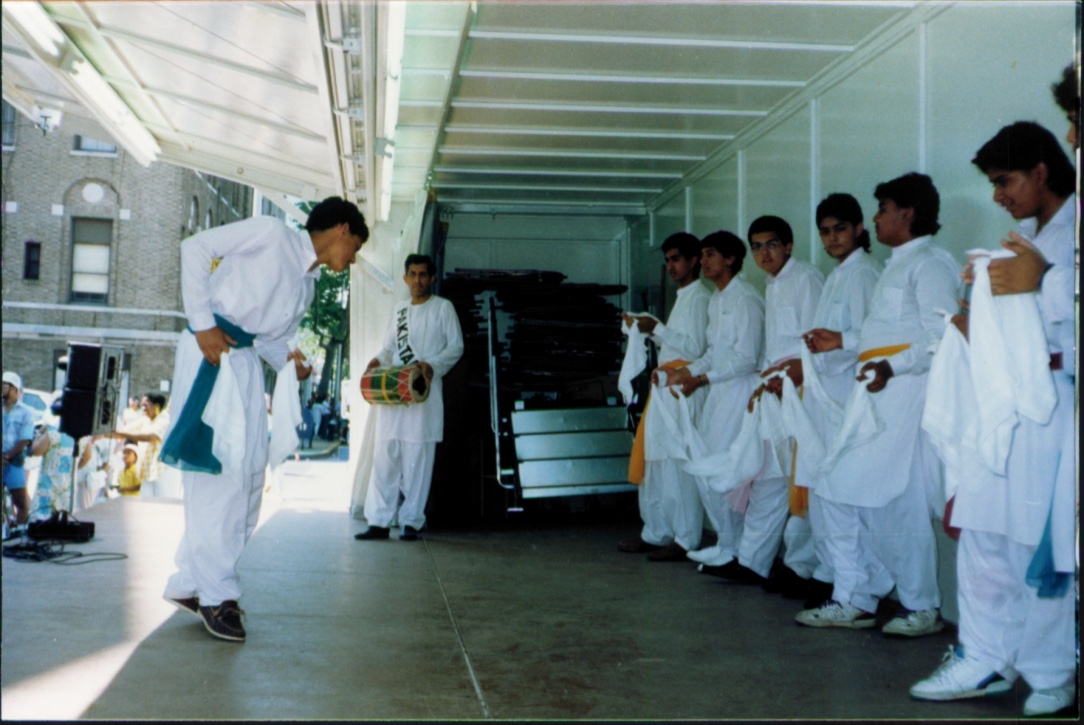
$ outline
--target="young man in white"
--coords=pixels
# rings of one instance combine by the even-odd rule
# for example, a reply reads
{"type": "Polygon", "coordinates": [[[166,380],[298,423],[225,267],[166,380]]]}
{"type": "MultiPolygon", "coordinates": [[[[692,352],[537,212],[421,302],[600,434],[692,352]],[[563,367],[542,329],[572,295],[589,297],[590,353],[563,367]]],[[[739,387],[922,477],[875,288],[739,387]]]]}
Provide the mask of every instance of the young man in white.
{"type": "MultiPolygon", "coordinates": [[[[689,366],[675,370],[668,378],[668,384],[681,385],[685,396],[707,385],[708,394],[696,429],[715,451],[727,451],[737,436],[749,397],[758,384],[757,367],[763,352],[764,328],[764,301],[755,289],[739,276],[745,254],[745,246],[741,239],[728,231],[716,231],[701,240],[701,267],[703,276],[717,287],[709,301],[707,339],[707,351],[689,366]]],[[[696,477],[697,485],[706,514],[719,536],[716,546],[690,553],[690,558],[702,561],[701,572],[712,574],[725,565],[739,566],[735,560],[742,527],[742,516],[731,504],[731,496],[713,490],[702,477],[696,477]]]]}
{"type": "MultiPolygon", "coordinates": [[[[929,494],[941,486],[940,464],[921,425],[929,363],[945,329],[944,310],[956,310],[959,268],[948,253],[931,243],[938,229],[939,194],[927,175],[912,173],[879,185],[874,193],[879,203],[874,222],[878,241],[892,248],[892,254],[874,289],[870,312],[861,327],[858,384],[852,389],[848,405],[868,396],[868,403],[885,428],[871,437],[868,430],[857,431],[865,440],[851,440],[816,489],[818,495],[836,506],[824,508],[828,548],[835,579],[833,599],[814,609],[802,611],[796,621],[813,627],[873,627],[878,602],[896,586],[902,606],[901,613],[882,628],[886,635],[913,637],[935,633],[943,629],[936,572],[936,551],[929,494]]],[[[825,351],[843,347],[840,334],[819,348],[825,351]]]]}
{"type": "MultiPolygon", "coordinates": [[[[1048,346],[1057,402],[1050,420],[1042,425],[1022,415],[1013,434],[1004,476],[967,476],[958,482],[950,524],[960,530],[957,560],[960,644],[950,650],[943,665],[909,691],[915,699],[950,700],[1008,691],[1019,673],[1034,690],[1024,704],[1024,715],[1050,715],[1074,703],[1076,671],[1074,644],[1075,599],[1072,588],[1076,551],[1073,503],[1077,479],[1073,446],[1074,356],[1074,295],[1070,286],[1044,283],[1055,269],[1074,270],[1075,173],[1052,133],[1035,123],[1020,122],[1004,128],[980,149],[973,161],[994,185],[993,199],[1021,223],[1015,233],[1040,252],[1051,267],[1023,293],[1036,294],[1048,346]],[[1050,575],[1038,576],[1031,568],[1045,546],[1052,563],[1050,575]]],[[[975,460],[973,470],[984,470],[984,463],[975,460]]]]}
{"type": "Polygon", "coordinates": [[[463,340],[455,309],[451,302],[432,293],[436,265],[429,256],[411,254],[406,258],[404,279],[410,291],[410,301],[398,307],[389,326],[383,347],[369,363],[366,370],[384,366],[419,365],[431,391],[425,401],[407,406],[377,406],[376,438],[373,468],[364,508],[368,528],[354,537],[360,540],[388,539],[390,524],[398,512],[401,541],[415,541],[425,522],[424,512],[430,489],[436,444],[442,440],[444,423],[442,380],[463,354],[463,340]]]}
{"type": "MultiPolygon", "coordinates": [[[[653,561],[684,561],[687,552],[699,548],[703,526],[703,510],[694,478],[682,470],[677,460],[667,459],[645,461],[644,477],[639,487],[639,508],[644,525],[639,539],[619,542],[619,550],[629,553],[649,552],[647,558],[653,561]]],[[[648,334],[658,347],[658,369],[668,370],[687,365],[701,356],[706,348],[707,310],[711,293],[700,281],[700,240],[685,231],[668,236],[661,246],[669,276],[678,285],[677,298],[665,325],[650,316],[623,315],[624,324],[636,324],[640,332],[648,334]]],[[[645,416],[643,437],[671,434],[669,431],[656,431],[649,427],[645,416]]],[[[705,394],[694,394],[689,400],[697,412],[702,405],[705,394]]]]}
{"type": "MultiPolygon", "coordinates": [[[[836,193],[828,196],[817,207],[816,214],[818,233],[825,251],[839,264],[827,278],[812,321],[812,328],[803,335],[807,347],[814,355],[811,360],[814,371],[804,370],[801,360],[789,370],[803,380],[809,375],[816,375],[821,385],[805,387],[802,405],[819,429],[827,433],[830,429],[826,422],[827,406],[843,407],[855,383],[858,339],[861,325],[868,313],[873,290],[882,270],[882,265],[870,256],[870,233],[865,229],[863,213],[857,200],[849,194],[836,193]],[[818,348],[819,340],[839,336],[842,345],[839,349],[821,353],[818,348]],[[819,392],[829,397],[829,401],[818,399],[819,392]]],[[[806,609],[813,609],[832,598],[834,575],[825,541],[827,535],[823,515],[823,506],[832,506],[815,492],[819,478],[813,472],[804,470],[799,460],[798,466],[799,480],[809,484],[808,517],[818,564],[810,580],[806,609]]]]}
{"type": "Polygon", "coordinates": [[[172,419],[162,447],[162,461],[181,469],[184,493],[185,529],[175,560],[178,570],[168,581],[164,597],[180,609],[199,615],[212,637],[242,643],[246,637],[238,601],[241,594],[237,563],[257,523],[268,455],[267,420],[263,374],[259,356],[280,372],[292,360],[299,380],[312,374],[300,351],[289,346],[312,299],[321,264],[337,272],[349,268],[369,231],[356,205],[334,196],[314,207],[306,223],[306,231],[296,232],[276,218],[261,216],[206,230],[181,243],[182,295],[189,326],[178,343],[172,389],[172,419]],[[228,407],[234,423],[213,432],[214,437],[227,438],[243,452],[243,460],[221,461],[212,453],[212,432],[201,419],[219,382],[231,388],[238,405],[228,407]],[[226,362],[230,370],[220,374],[220,363],[226,362]]]}
{"type": "MultiPolygon", "coordinates": [[[[800,364],[801,335],[810,326],[824,283],[823,274],[810,264],[792,257],[793,233],[789,224],[779,216],[762,216],[753,221],[748,230],[749,245],[755,262],[767,275],[765,298],[765,338],[761,378],[770,378],[764,387],[775,392],[781,391],[781,382],[770,377],[800,364]]],[[[805,583],[816,567],[816,559],[803,504],[806,496],[792,496],[789,477],[790,465],[784,465],[784,475],[758,478],[752,482],[735,566],[719,570],[722,577],[737,572],[740,579],[748,579],[748,570],[767,579],[784,537],[784,529],[788,531],[785,574],[764,584],[768,590],[805,598],[805,583]],[[796,514],[788,519],[788,512],[796,514]]],[[[793,451],[789,450],[781,457],[789,462],[793,451]]]]}

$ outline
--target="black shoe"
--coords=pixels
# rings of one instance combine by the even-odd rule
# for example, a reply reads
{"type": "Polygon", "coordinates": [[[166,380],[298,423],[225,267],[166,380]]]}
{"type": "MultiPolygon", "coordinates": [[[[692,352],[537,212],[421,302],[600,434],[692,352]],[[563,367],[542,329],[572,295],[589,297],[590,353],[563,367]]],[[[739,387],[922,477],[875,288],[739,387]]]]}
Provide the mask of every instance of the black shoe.
{"type": "Polygon", "coordinates": [[[763,585],[766,579],[750,569],[739,564],[737,560],[734,559],[724,565],[720,566],[710,566],[701,564],[697,569],[702,573],[727,579],[737,583],[763,585]]]}
{"type": "Polygon", "coordinates": [[[779,593],[783,584],[785,573],[791,571],[784,564],[781,558],[776,558],[773,562],[766,580],[762,587],[766,592],[773,593],[779,593]]]}
{"type": "Polygon", "coordinates": [[[399,538],[402,541],[415,541],[419,538],[417,530],[413,527],[409,526],[402,526],[399,538]]]}
{"type": "Polygon", "coordinates": [[[358,540],[372,540],[389,539],[389,528],[376,526],[369,526],[365,531],[357,534],[353,537],[358,540]]]}
{"type": "Polygon", "coordinates": [[[833,598],[834,583],[823,582],[811,577],[808,589],[808,597],[804,604],[804,609],[815,609],[833,598]]]}
{"type": "Polygon", "coordinates": [[[245,642],[246,634],[241,621],[244,614],[235,600],[227,600],[216,606],[199,606],[199,613],[208,632],[214,637],[228,641],[239,642],[245,642]]]}
{"type": "Polygon", "coordinates": [[[661,546],[649,543],[638,537],[639,538],[620,541],[617,546],[619,550],[626,553],[646,553],[658,550],[662,548],[661,546]]]}
{"type": "Polygon", "coordinates": [[[675,542],[671,543],[646,555],[647,560],[655,562],[659,562],[688,561],[687,556],[687,551],[675,542]]]}
{"type": "Polygon", "coordinates": [[[790,599],[800,599],[804,600],[809,596],[810,580],[802,577],[788,567],[783,566],[782,568],[769,577],[763,588],[767,591],[777,592],[790,599]]]}
{"type": "Polygon", "coordinates": [[[194,597],[184,598],[174,598],[166,596],[164,599],[179,609],[180,611],[190,613],[196,616],[200,616],[200,607],[198,598],[194,597]]]}

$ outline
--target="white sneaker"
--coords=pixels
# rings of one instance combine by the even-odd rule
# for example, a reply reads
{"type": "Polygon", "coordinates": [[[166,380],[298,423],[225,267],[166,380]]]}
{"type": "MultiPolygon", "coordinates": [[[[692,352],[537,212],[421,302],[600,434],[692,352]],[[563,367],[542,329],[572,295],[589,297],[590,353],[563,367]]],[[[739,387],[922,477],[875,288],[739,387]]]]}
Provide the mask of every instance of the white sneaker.
{"type": "Polygon", "coordinates": [[[1075,683],[1071,680],[1061,687],[1049,689],[1034,689],[1025,702],[1023,710],[1023,715],[1030,716],[1052,715],[1072,705],[1075,700],[1075,683]]]}
{"type": "Polygon", "coordinates": [[[829,600],[818,607],[801,611],[795,616],[795,621],[802,625],[812,627],[838,627],[859,629],[875,627],[876,622],[875,614],[862,610],[847,603],[843,603],[833,600],[829,600]]]}
{"type": "Polygon", "coordinates": [[[711,566],[721,566],[733,559],[732,555],[725,552],[718,544],[714,546],[687,552],[687,557],[694,561],[711,566]]]}
{"type": "Polygon", "coordinates": [[[911,697],[921,700],[944,701],[976,697],[1006,692],[1012,688],[1012,682],[1005,679],[1002,675],[975,659],[963,655],[963,645],[949,646],[941,665],[927,678],[913,685],[909,691],[911,697]]]}
{"type": "Polygon", "coordinates": [[[916,637],[939,632],[943,629],[944,624],[937,609],[931,609],[916,611],[902,609],[900,615],[888,622],[881,630],[886,636],[916,637]]]}

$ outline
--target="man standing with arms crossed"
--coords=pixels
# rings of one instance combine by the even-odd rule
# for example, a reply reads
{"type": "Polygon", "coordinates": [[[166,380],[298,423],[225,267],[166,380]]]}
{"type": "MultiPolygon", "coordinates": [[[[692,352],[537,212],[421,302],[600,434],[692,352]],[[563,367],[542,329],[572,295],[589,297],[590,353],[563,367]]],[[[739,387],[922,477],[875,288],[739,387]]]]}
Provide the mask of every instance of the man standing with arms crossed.
{"type": "MultiPolygon", "coordinates": [[[[699,548],[703,527],[703,510],[694,479],[682,470],[677,460],[667,459],[645,461],[644,475],[639,490],[639,506],[644,525],[640,538],[619,543],[619,550],[629,553],[649,552],[647,558],[653,561],[685,561],[687,551],[699,548]]],[[[640,332],[649,334],[658,347],[658,369],[668,370],[687,365],[701,356],[706,348],[707,310],[711,293],[700,281],[700,240],[685,231],[668,236],[662,246],[668,274],[679,287],[676,300],[666,325],[647,315],[639,316],[623,315],[624,325],[636,324],[640,332]]],[[[644,437],[673,434],[669,431],[648,430],[646,407],[637,435],[644,437]]],[[[705,395],[694,394],[690,400],[697,413],[705,395]]]]}
{"type": "Polygon", "coordinates": [[[412,254],[405,259],[403,279],[410,291],[410,301],[397,307],[388,329],[384,345],[367,366],[366,371],[383,366],[419,365],[430,386],[428,398],[424,402],[403,406],[378,406],[376,413],[376,438],[373,468],[364,508],[368,528],[354,537],[359,540],[388,539],[391,521],[398,515],[401,541],[415,541],[425,522],[425,508],[430,490],[436,445],[443,439],[444,417],[442,379],[463,355],[464,344],[456,312],[451,302],[432,293],[436,265],[429,256],[412,254]]]}
{"type": "Polygon", "coordinates": [[[175,558],[178,571],[169,578],[164,597],[178,608],[200,616],[208,632],[216,638],[242,643],[246,637],[238,601],[241,594],[237,563],[258,519],[269,448],[263,374],[259,356],[280,372],[292,359],[299,379],[308,378],[312,369],[303,365],[304,354],[290,347],[298,326],[313,299],[315,282],[322,264],[339,273],[349,267],[368,236],[368,229],[356,205],[332,196],[315,206],[309,215],[305,231],[296,232],[274,217],[257,217],[206,230],[181,243],[182,293],[188,328],[178,343],[173,382],[173,418],[162,447],[161,460],[182,470],[186,528],[175,558]],[[232,376],[239,407],[231,406],[231,425],[212,431],[201,419],[216,383],[228,379],[232,376]],[[212,452],[212,439],[221,435],[244,452],[239,466],[218,460],[212,452]],[[231,369],[219,374],[222,361],[231,369]]]}

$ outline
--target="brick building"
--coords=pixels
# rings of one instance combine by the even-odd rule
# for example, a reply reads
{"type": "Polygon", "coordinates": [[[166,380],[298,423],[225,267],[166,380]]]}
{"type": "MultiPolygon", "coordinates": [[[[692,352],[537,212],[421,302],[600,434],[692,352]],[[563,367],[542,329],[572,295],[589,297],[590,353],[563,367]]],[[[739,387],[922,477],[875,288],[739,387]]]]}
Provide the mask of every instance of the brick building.
{"type": "Polygon", "coordinates": [[[119,345],[129,354],[131,393],[160,389],[172,376],[175,341],[186,323],[182,313],[179,244],[185,238],[202,229],[235,221],[251,215],[253,192],[249,187],[161,162],[142,167],[94,123],[74,115],[66,116],[59,127],[46,133],[4,101],[3,105],[2,368],[21,372],[28,388],[56,389],[56,364],[71,341],[119,345]]]}

